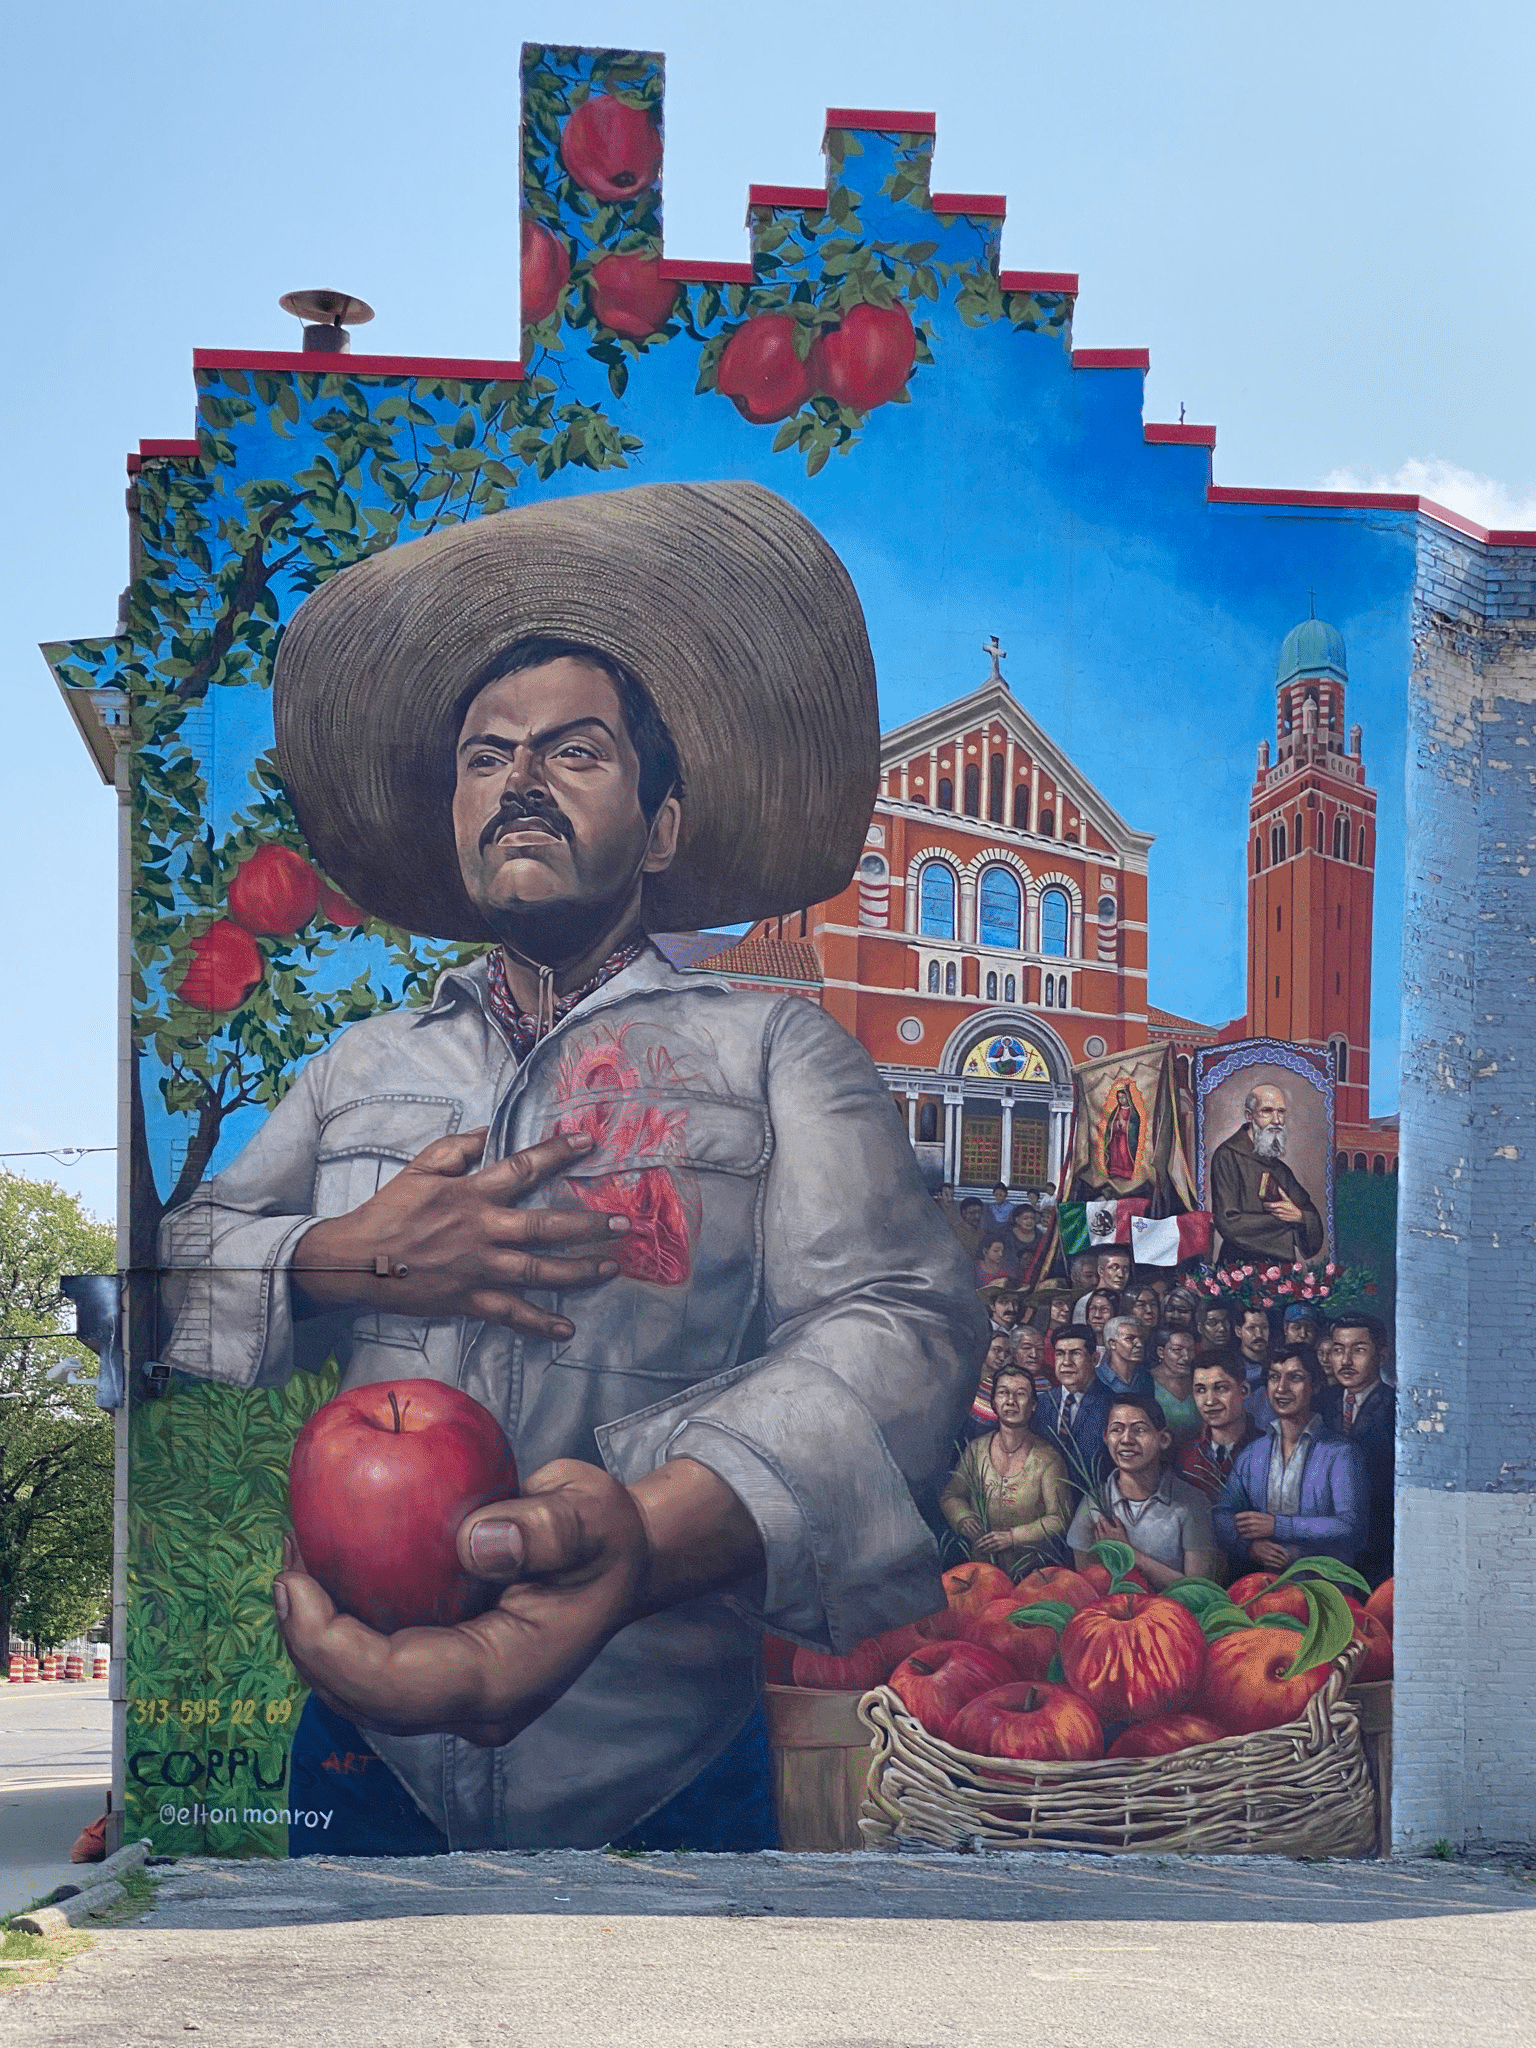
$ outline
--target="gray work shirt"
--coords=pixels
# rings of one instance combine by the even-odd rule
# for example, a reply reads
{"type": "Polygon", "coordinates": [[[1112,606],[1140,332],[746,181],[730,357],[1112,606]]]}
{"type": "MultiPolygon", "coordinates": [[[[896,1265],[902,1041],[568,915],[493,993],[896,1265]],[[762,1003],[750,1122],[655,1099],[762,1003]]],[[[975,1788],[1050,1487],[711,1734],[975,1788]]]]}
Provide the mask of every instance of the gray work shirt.
{"type": "Polygon", "coordinates": [[[237,1387],[270,1385],[339,1357],[345,1387],[420,1375],[460,1386],[498,1417],[524,1474],[560,1457],[587,1458],[629,1485],[677,1454],[712,1468],[748,1507],[763,1540],[767,1569],[757,1585],[679,1606],[626,1627],[560,1699],[509,1745],[490,1751],[447,1736],[369,1738],[454,1847],[596,1846],[623,1833],[687,1784],[740,1730],[758,1694],[761,1629],[837,1651],[943,1604],[936,1543],[914,1501],[941,1477],[970,1399],[987,1330],[964,1251],[923,1188],[902,1121],[867,1054],[825,1011],[803,998],[681,974],[652,950],[571,1010],[520,1065],[484,1005],[485,962],[444,973],[428,1008],[391,1011],[353,1026],[305,1068],[249,1145],[161,1226],[162,1296],[173,1326],[160,1354],[170,1366],[237,1387]],[[647,1226],[631,1232],[619,1277],[568,1297],[532,1296],[576,1325],[573,1337],[553,1343],[475,1321],[366,1313],[296,1314],[288,1274],[295,1245],[316,1220],[352,1211],[435,1138],[487,1125],[486,1164],[566,1127],[600,1133],[598,1149],[527,1205],[610,1204],[614,1188],[638,1191],[647,1226]]]}
{"type": "MultiPolygon", "coordinates": [[[[1188,1553],[1216,1551],[1209,1501],[1199,1491],[1165,1467],[1156,1491],[1145,1501],[1128,1499],[1121,1491],[1118,1473],[1111,1475],[1104,1490],[1108,1515],[1122,1524],[1136,1549],[1182,1573],[1188,1553]]],[[[1093,1528],[1094,1512],[1086,1499],[1079,1504],[1066,1538],[1072,1550],[1087,1552],[1097,1539],[1093,1528]]]]}
{"type": "Polygon", "coordinates": [[[1272,1516],[1295,1516],[1300,1513],[1303,1476],[1312,1446],[1322,1433],[1324,1425],[1320,1416],[1314,1414],[1300,1434],[1290,1458],[1286,1460],[1280,1420],[1276,1417],[1267,1428],[1274,1442],[1269,1463],[1266,1509],[1272,1516]]]}

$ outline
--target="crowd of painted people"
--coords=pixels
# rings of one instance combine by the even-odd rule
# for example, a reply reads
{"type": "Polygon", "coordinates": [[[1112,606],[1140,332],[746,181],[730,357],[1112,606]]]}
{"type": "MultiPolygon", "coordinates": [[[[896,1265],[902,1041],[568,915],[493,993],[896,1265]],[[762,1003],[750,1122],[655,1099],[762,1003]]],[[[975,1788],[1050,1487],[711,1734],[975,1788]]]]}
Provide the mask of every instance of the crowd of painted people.
{"type": "Polygon", "coordinates": [[[1191,1573],[1227,1581],[1254,1570],[1278,1571],[1301,1556],[1327,1555],[1356,1568],[1373,1586],[1392,1575],[1395,1391],[1384,1324],[1369,1312],[1296,1301],[1277,1311],[1196,1288],[1179,1269],[1136,1269],[1127,1247],[1104,1247],[1071,1260],[1069,1275],[1024,1288],[1043,1219],[999,1187],[991,1203],[942,1204],[977,1263],[977,1285],[992,1321],[966,1442],[939,1502],[947,1522],[971,1557],[995,1562],[1017,1577],[1043,1563],[1083,1563],[1099,1540],[1127,1541],[1154,1588],[1191,1573]]]}

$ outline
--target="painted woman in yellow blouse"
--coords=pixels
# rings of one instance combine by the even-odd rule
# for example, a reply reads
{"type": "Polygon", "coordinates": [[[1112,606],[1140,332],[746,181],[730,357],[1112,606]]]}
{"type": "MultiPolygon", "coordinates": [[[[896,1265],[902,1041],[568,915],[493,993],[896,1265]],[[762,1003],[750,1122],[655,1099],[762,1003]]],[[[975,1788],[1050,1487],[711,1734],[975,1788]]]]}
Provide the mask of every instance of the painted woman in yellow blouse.
{"type": "Polygon", "coordinates": [[[1066,1531],[1074,1508],[1065,1466],[1060,1453],[1031,1430],[1037,1394],[1030,1373],[1011,1364],[998,1372],[992,1386],[992,1403],[999,1425],[996,1431],[970,1442],[941,1494],[940,1506],[948,1521],[975,1559],[991,1561],[1014,1575],[1052,1558],[1048,1547],[1066,1531]]]}

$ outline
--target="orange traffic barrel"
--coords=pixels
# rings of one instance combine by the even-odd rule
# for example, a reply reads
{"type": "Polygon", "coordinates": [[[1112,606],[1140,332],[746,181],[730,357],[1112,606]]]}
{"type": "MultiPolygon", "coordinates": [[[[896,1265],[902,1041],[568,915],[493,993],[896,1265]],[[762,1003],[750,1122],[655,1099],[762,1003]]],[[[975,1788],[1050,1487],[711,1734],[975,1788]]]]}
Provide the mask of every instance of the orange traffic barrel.
{"type": "Polygon", "coordinates": [[[60,1660],[57,1652],[50,1651],[41,1658],[40,1679],[44,1681],[57,1681],[60,1675],[60,1660]]]}
{"type": "Polygon", "coordinates": [[[109,1676],[109,1656],[105,1651],[98,1649],[94,1657],[92,1675],[94,1680],[106,1680],[109,1676]]]}
{"type": "Polygon", "coordinates": [[[83,1682],[85,1677],[84,1660],[82,1656],[77,1654],[68,1654],[65,1659],[64,1678],[70,1682],[83,1682]]]}
{"type": "Polygon", "coordinates": [[[39,1660],[35,1655],[29,1654],[24,1657],[24,1682],[37,1682],[39,1675],[39,1660]]]}
{"type": "Polygon", "coordinates": [[[8,1673],[9,1683],[21,1683],[25,1681],[25,1671],[26,1659],[24,1655],[18,1653],[10,1656],[8,1673]]]}

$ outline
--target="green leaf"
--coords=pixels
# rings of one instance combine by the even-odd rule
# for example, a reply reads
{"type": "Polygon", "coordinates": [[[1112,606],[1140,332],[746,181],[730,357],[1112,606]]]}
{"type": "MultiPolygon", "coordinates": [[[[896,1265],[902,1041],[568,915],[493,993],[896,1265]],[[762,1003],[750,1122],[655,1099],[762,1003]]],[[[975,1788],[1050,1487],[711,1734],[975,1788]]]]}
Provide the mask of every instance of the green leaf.
{"type": "Polygon", "coordinates": [[[1059,1650],[1052,1658],[1046,1673],[1046,1683],[1065,1684],[1065,1673],[1059,1650]]]}
{"type": "Polygon", "coordinates": [[[1311,1618],[1295,1660],[1283,1678],[1295,1677],[1335,1660],[1353,1638],[1355,1627],[1354,1616],[1341,1592],[1326,1577],[1318,1581],[1310,1581],[1303,1585],[1311,1618]]]}
{"type": "Polygon", "coordinates": [[[1135,1554],[1131,1546],[1123,1542],[1112,1540],[1104,1540],[1092,1546],[1089,1555],[1105,1566],[1110,1574],[1112,1583],[1111,1590],[1126,1590],[1124,1583],[1128,1574],[1135,1569],[1135,1554]]]}
{"type": "Polygon", "coordinates": [[[1224,1588],[1210,1580],[1198,1577],[1187,1577],[1176,1581],[1163,1590],[1164,1596],[1174,1600],[1200,1619],[1214,1608],[1232,1604],[1224,1588]]]}
{"type": "Polygon", "coordinates": [[[1371,1590],[1368,1582],[1355,1570],[1330,1557],[1319,1556],[1298,1559],[1276,1578],[1270,1590],[1281,1585],[1303,1581],[1309,1578],[1322,1580],[1355,1591],[1363,1598],[1368,1597],[1371,1590]]]}
{"type": "Polygon", "coordinates": [[[1051,1627],[1059,1635],[1077,1610],[1069,1602],[1041,1601],[1028,1604],[1012,1611],[1006,1619],[1019,1626],[1042,1625],[1051,1627]]]}
{"type": "Polygon", "coordinates": [[[1285,1613],[1273,1612],[1255,1618],[1255,1625],[1264,1628],[1279,1629],[1301,1635],[1306,1633],[1306,1625],[1295,1617],[1285,1613]]]}
{"type": "Polygon", "coordinates": [[[1256,1626],[1253,1620],[1240,1608],[1228,1601],[1223,1604],[1211,1606],[1201,1618],[1202,1630],[1208,1642],[1213,1642],[1228,1634],[1256,1626]]]}

